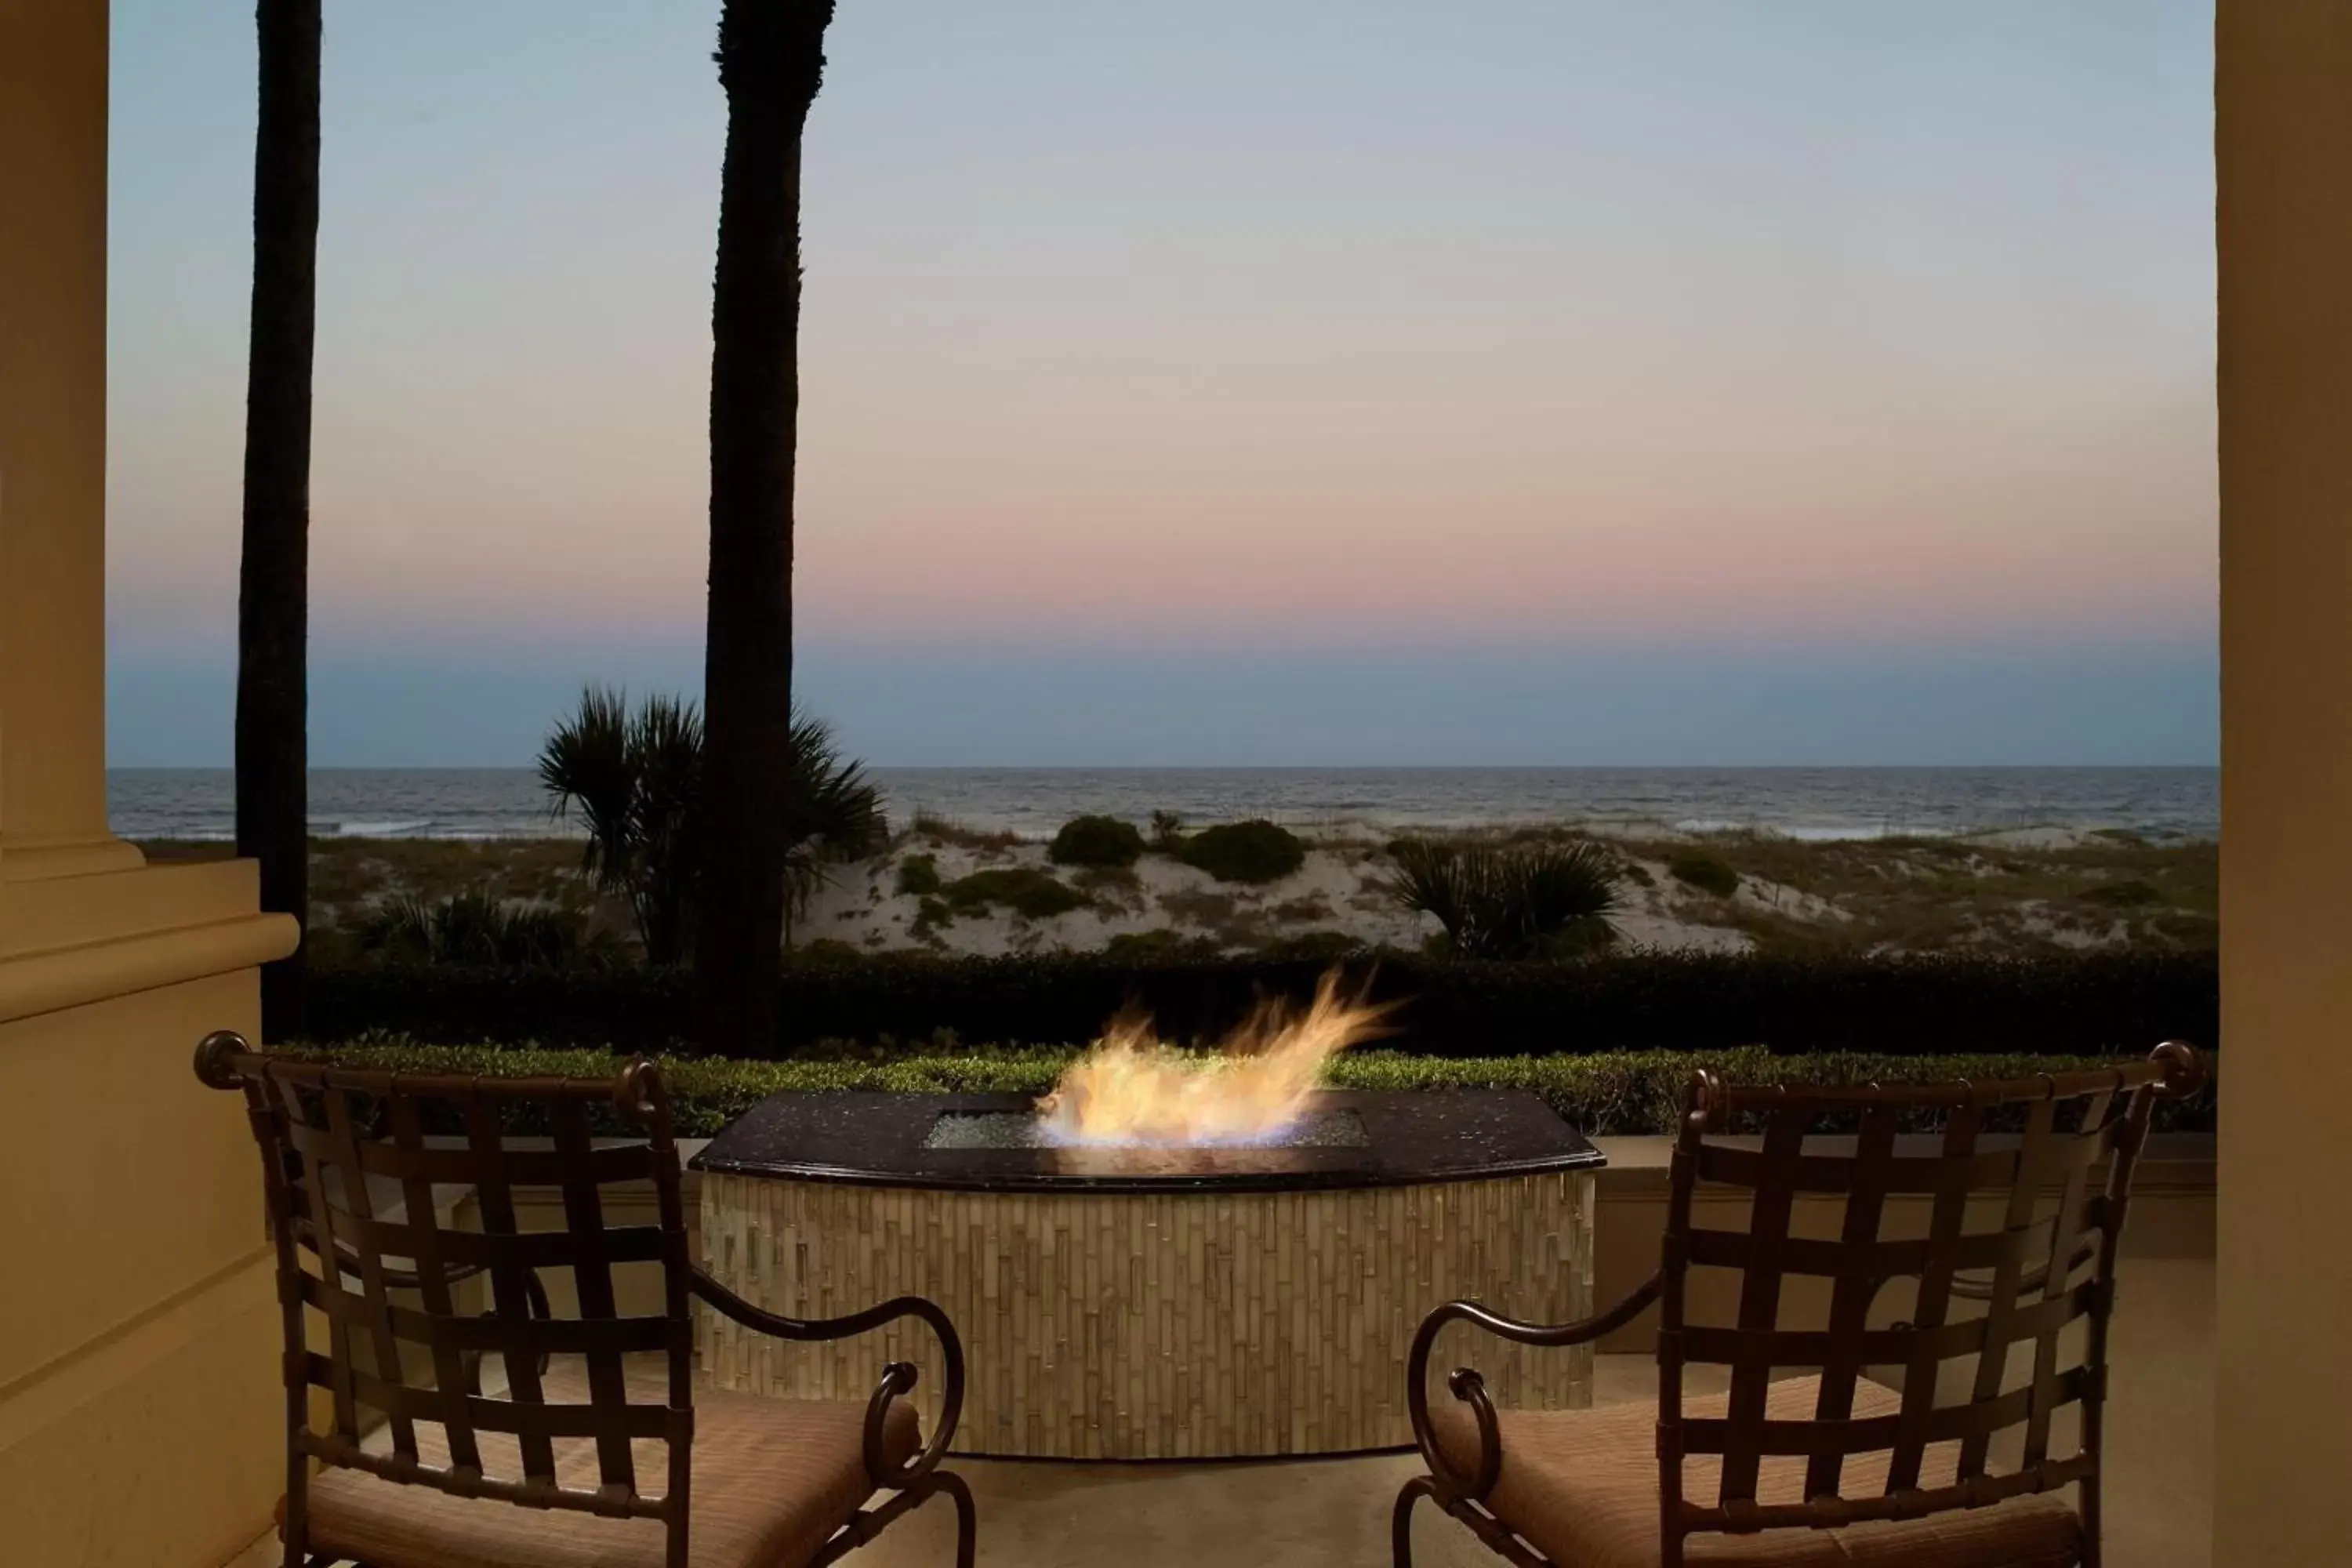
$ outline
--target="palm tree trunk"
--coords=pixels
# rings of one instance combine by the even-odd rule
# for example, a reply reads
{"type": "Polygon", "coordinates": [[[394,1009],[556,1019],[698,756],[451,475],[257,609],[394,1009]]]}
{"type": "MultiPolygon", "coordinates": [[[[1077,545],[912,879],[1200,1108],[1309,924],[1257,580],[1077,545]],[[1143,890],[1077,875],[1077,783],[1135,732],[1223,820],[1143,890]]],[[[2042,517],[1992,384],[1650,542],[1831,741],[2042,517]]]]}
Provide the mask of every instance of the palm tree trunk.
{"type": "MultiPolygon", "coordinates": [[[[258,859],[261,909],[307,919],[307,542],[319,185],[321,0],[257,0],[259,61],[254,199],[254,237],[238,628],[239,662],[235,739],[236,838],[239,854],[258,859]]],[[[262,992],[264,1038],[283,1039],[301,1029],[306,952],[264,967],[262,992]]]]}
{"type": "Polygon", "coordinates": [[[710,538],[705,683],[705,830],[692,948],[698,1042],[708,1050],[767,1055],[776,1036],[788,839],[783,807],[789,785],[793,507],[798,394],[799,224],[802,132],[822,79],[824,34],[835,10],[833,0],[726,0],[716,58],[729,106],[713,303],[710,538]]]}

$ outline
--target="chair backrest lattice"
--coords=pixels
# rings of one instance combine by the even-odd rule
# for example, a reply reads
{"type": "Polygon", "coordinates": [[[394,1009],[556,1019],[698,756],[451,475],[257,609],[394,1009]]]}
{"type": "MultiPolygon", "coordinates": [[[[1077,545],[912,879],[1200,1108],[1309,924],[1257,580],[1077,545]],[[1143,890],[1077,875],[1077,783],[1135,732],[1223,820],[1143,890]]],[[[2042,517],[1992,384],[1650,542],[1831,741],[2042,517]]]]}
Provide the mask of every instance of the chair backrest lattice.
{"type": "Polygon", "coordinates": [[[198,1048],[198,1075],[214,1087],[241,1089],[259,1147],[283,1322],[289,1438],[288,1528],[300,1530],[305,1458],[366,1470],[390,1480],[530,1506],[667,1521],[670,1563],[684,1564],[692,1436],[690,1265],[667,1093],[652,1064],[634,1061],[614,1079],[491,1079],[352,1070],[254,1053],[235,1035],[214,1035],[198,1048]],[[658,1315],[621,1311],[615,1267],[657,1265],[664,1281],[658,1315]],[[657,1224],[614,1224],[606,1213],[606,1189],[625,1184],[653,1188],[657,1224]],[[517,1189],[559,1192],[563,1227],[525,1231],[518,1222],[517,1189]],[[551,1399],[544,1371],[556,1356],[584,1362],[587,1403],[551,1399]],[[593,1439],[596,1485],[558,1477],[555,1442],[593,1439]],[[630,1387],[624,1359],[654,1352],[666,1358],[665,1397],[630,1387]],[[479,1229],[444,1225],[435,1189],[471,1191],[479,1229]],[[569,1270],[577,1313],[555,1317],[541,1274],[569,1270]],[[666,1444],[662,1476],[640,1476],[635,1442],[666,1444]],[[389,1450],[362,1447],[363,1410],[382,1413],[389,1450]],[[519,1113],[545,1117],[548,1137],[518,1139],[508,1133],[519,1113]],[[614,1111],[625,1139],[592,1136],[597,1107],[614,1111]],[[505,1397],[481,1393],[484,1364],[504,1368],[505,1397]],[[310,1389],[326,1392],[324,1429],[311,1420],[310,1389]],[[419,1426],[439,1427],[439,1453],[419,1448],[419,1426]],[[481,1309],[460,1310],[460,1286],[481,1309]]]}
{"type": "Polygon", "coordinates": [[[2134,1169],[2156,1102],[2201,1088],[2205,1064],[2189,1047],[2168,1043],[2144,1064],[1997,1083],[1806,1091],[1726,1086],[1706,1072],[1696,1079],[1673,1158],[1659,1341],[1661,1499],[1668,1568],[1681,1563],[1686,1535],[1914,1517],[2076,1485],[2089,1538],[2096,1540],[2103,1398],[2116,1260],[2134,1169]],[[1738,1283],[1731,1321],[1693,1321],[1692,1269],[1728,1270],[1738,1283]],[[1721,1417],[1685,1413],[1685,1369],[1704,1363],[1728,1369],[1728,1407],[1721,1417]],[[1774,1371],[1819,1373],[1819,1394],[1807,1416],[1769,1407],[1774,1371]],[[1855,1415],[1856,1394],[1867,1369],[1899,1369],[1900,1405],[1890,1413],[1855,1415]],[[1695,1203],[1702,1189],[1748,1199],[1744,1229],[1703,1227],[1695,1203]],[[1916,1298],[1903,1321],[1874,1325],[1873,1306],[1891,1283],[1916,1281],[1916,1298]],[[1693,1457],[1720,1460],[1715,1497],[1685,1497],[1693,1457]],[[2079,1441],[2055,1452],[2053,1417],[2079,1406],[2079,1441]],[[1803,1321],[1826,1326],[1788,1329],[1790,1280],[1804,1280],[1803,1321]]]}

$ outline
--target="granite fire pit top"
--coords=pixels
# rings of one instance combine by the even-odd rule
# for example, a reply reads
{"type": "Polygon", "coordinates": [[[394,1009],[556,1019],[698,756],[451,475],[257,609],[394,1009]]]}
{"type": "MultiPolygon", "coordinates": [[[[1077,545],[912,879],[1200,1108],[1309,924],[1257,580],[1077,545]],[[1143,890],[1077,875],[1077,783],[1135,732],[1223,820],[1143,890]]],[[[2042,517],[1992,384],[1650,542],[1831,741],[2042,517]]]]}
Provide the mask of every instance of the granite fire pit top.
{"type": "Polygon", "coordinates": [[[1381,1186],[1537,1173],[1602,1165],[1603,1156],[1532,1092],[1500,1089],[1391,1092],[1320,1091],[1314,1098],[1309,1118],[1321,1131],[1305,1142],[1284,1145],[1181,1147],[1040,1146],[997,1139],[970,1119],[1027,1113],[1031,1098],[1017,1094],[909,1094],[835,1091],[792,1092],[770,1097],[721,1132],[691,1163],[696,1169],[715,1173],[872,1184],[972,1190],[1254,1191],[1381,1186]]]}

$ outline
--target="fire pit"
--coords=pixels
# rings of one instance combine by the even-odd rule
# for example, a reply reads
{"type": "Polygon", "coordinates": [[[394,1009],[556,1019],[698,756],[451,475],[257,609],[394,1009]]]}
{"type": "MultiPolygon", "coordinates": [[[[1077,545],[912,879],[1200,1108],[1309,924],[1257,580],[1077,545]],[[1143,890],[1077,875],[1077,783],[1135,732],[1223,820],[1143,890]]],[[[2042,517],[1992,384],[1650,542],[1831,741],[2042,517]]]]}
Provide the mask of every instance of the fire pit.
{"type": "MultiPolygon", "coordinates": [[[[803,1318],[834,1315],[906,1291],[938,1300],[959,1324],[971,1363],[958,1447],[968,1453],[1094,1458],[1171,1458],[1349,1452],[1411,1444],[1402,1370],[1412,1331],[1430,1307],[1465,1296],[1522,1319],[1562,1322],[1591,1311],[1594,1150],[1531,1094],[1477,1090],[1383,1094],[1299,1090],[1276,1125],[1213,1143],[1071,1142],[1063,1108],[1013,1095],[788,1094],[762,1102],[703,1152],[702,1237],[709,1266],[731,1289],[770,1310],[803,1318]]],[[[703,1373],[719,1387],[795,1396],[864,1397],[878,1359],[908,1359],[925,1370],[918,1396],[940,1385],[928,1339],[887,1330],[872,1340],[803,1345],[766,1340],[709,1316],[701,1327],[703,1373]]],[[[1476,1363],[1499,1405],[1562,1408],[1589,1399],[1591,1350],[1537,1351],[1465,1336],[1454,1358],[1476,1363]]]]}
{"type": "MultiPolygon", "coordinates": [[[[968,1453],[1095,1458],[1199,1458],[1344,1452],[1411,1444],[1402,1373],[1411,1338],[1428,1309],[1462,1296],[1525,1320],[1561,1321],[1590,1312],[1594,1150],[1532,1095],[1513,1092],[1343,1093],[1315,1089],[1331,1056],[1381,1032],[1386,1009],[1343,997],[1335,972],[1303,1012],[1265,1005],[1210,1057],[1164,1047],[1144,1016],[1123,1016],[1045,1097],[786,1094],[764,1101],[701,1154],[703,1245],[710,1268],[737,1293],[786,1316],[824,1318],[901,1292],[937,1300],[957,1322],[970,1357],[959,1447],[968,1453]]],[[[704,1319],[704,1374],[720,1387],[795,1395],[854,1395],[870,1379],[876,1347],[853,1341],[797,1346],[704,1319]]],[[[1474,1349],[1497,1403],[1554,1408],[1588,1400],[1591,1351],[1532,1351],[1482,1338],[1474,1349]]],[[[929,1340],[886,1329],[882,1353],[925,1366],[929,1340]]]]}

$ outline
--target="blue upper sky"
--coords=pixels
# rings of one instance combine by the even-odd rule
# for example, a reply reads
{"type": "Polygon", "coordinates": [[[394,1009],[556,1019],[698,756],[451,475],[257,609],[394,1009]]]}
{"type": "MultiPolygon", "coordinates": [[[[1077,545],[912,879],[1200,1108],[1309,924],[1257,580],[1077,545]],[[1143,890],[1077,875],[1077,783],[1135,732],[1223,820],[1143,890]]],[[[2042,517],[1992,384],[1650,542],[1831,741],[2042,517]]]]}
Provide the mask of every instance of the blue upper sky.
{"type": "MultiPolygon", "coordinates": [[[[798,605],[801,693],[861,752],[887,763],[2210,763],[2217,750],[2210,5],[2161,0],[1583,4],[1581,0],[1205,0],[1178,7],[1045,0],[843,0],[808,136],[798,605]]],[[[313,757],[326,764],[517,763],[585,679],[690,690],[699,678],[711,237],[725,110],[709,58],[717,6],[669,0],[328,4],[313,544],[313,757]]],[[[229,755],[254,89],[249,9],[115,0],[111,398],[112,759],[120,764],[218,763],[229,755]]]]}

